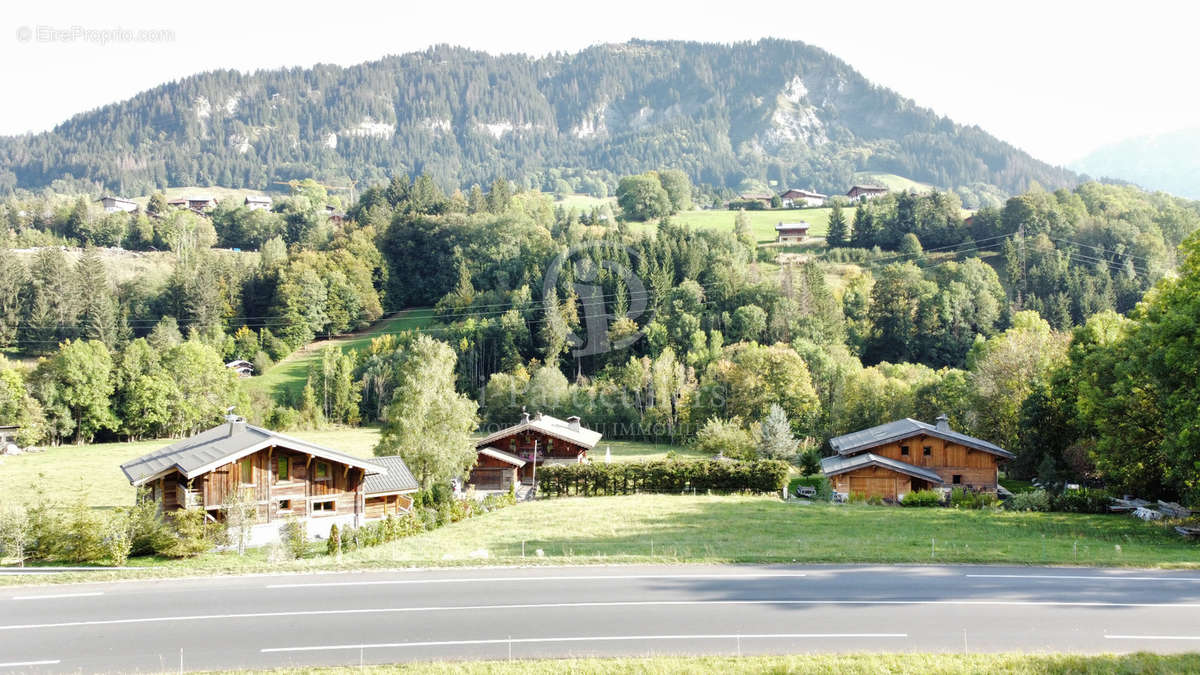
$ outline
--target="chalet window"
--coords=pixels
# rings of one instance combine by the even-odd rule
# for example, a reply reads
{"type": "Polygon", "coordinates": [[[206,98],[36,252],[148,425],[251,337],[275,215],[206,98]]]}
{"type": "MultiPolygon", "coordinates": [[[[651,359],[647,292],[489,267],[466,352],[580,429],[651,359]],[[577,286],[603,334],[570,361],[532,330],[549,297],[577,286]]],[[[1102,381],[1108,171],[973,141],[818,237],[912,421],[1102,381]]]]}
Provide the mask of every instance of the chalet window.
{"type": "Polygon", "coordinates": [[[958,474],[954,474],[952,477],[952,483],[955,484],[961,484],[962,480],[962,476],[958,474]]]}
{"type": "Polygon", "coordinates": [[[277,459],[277,481],[287,481],[290,477],[290,462],[288,456],[282,456],[277,459]]]}
{"type": "Polygon", "coordinates": [[[923,451],[923,455],[926,456],[931,456],[932,452],[932,447],[930,446],[924,446],[923,451]]]}
{"type": "Polygon", "coordinates": [[[289,499],[284,499],[279,501],[278,507],[279,511],[290,511],[292,507],[291,500],[289,499]]]}
{"type": "Polygon", "coordinates": [[[253,484],[253,463],[252,458],[247,457],[240,460],[240,482],[243,484],[253,484]]]}
{"type": "Polygon", "coordinates": [[[909,446],[900,446],[900,454],[903,456],[908,456],[909,454],[909,446]]]}
{"type": "Polygon", "coordinates": [[[511,452],[516,450],[517,444],[516,438],[511,438],[509,444],[511,452]]]}
{"type": "Polygon", "coordinates": [[[333,500],[322,501],[314,502],[312,506],[314,512],[332,512],[336,510],[336,502],[333,500]]]}
{"type": "Polygon", "coordinates": [[[315,480],[328,480],[330,477],[330,472],[328,463],[322,462],[317,462],[316,465],[315,476],[315,480]]]}

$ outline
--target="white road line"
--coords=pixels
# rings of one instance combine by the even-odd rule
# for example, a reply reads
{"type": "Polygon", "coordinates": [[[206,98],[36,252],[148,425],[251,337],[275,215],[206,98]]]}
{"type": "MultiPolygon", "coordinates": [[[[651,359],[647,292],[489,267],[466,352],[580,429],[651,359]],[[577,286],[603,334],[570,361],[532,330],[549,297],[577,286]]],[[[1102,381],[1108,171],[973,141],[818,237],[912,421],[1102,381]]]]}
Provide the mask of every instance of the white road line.
{"type": "Polygon", "coordinates": [[[1200,636],[1170,636],[1148,635],[1104,635],[1106,639],[1141,640],[1178,640],[1191,641],[1200,640],[1200,636]]]}
{"type": "Polygon", "coordinates": [[[1066,575],[1032,575],[1010,574],[966,574],[965,577],[974,578],[993,578],[1026,579],[1069,580],[1129,581],[1154,581],[1177,582],[1200,582],[1200,578],[1184,577],[1140,577],[1118,576],[1088,576],[1066,575]]]}
{"type": "Polygon", "coordinates": [[[376,614],[541,609],[574,609],[612,607],[638,607],[763,605],[798,606],[845,605],[928,606],[1034,606],[1057,607],[1127,607],[1200,609],[1200,603],[1139,603],[1031,601],[998,601],[946,600],[936,601],[914,600],[683,600],[679,601],[627,601],[448,606],[438,606],[289,611],[148,617],[77,621],[56,623],[0,625],[0,631],[167,622],[214,620],[376,614]]]}
{"type": "Polygon", "coordinates": [[[36,600],[45,599],[68,598],[88,597],[101,596],[104,592],[87,592],[85,593],[72,593],[62,594],[40,595],[16,596],[11,599],[15,600],[36,600]]]}
{"type": "Polygon", "coordinates": [[[12,662],[0,663],[0,668],[33,666],[38,665],[51,665],[61,663],[61,660],[42,660],[38,661],[12,662]]]}
{"type": "Polygon", "coordinates": [[[776,573],[746,574],[659,574],[633,575],[572,575],[548,576],[473,577],[432,579],[377,580],[361,581],[269,584],[266,588],[271,589],[294,588],[386,585],[433,584],[494,582],[551,581],[573,581],[660,579],[714,579],[749,580],[779,578],[796,578],[807,577],[806,573],[776,573]]]}
{"type": "Polygon", "coordinates": [[[343,645],[329,645],[271,648],[260,649],[261,653],[292,652],[389,648],[507,644],[618,641],[691,640],[726,639],[790,639],[835,638],[908,638],[907,634],[893,633],[830,633],[826,634],[804,633],[782,633],[780,634],[720,634],[662,635],[595,636],[495,639],[383,643],[343,645]]]}

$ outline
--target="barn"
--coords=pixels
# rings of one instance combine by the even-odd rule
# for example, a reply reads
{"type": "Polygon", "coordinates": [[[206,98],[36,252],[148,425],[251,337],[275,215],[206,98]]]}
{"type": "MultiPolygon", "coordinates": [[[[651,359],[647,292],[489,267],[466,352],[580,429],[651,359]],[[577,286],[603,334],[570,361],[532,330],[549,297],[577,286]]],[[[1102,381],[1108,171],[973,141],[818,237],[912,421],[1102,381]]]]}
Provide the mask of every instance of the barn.
{"type": "Polygon", "coordinates": [[[981,492],[996,493],[998,485],[998,471],[1001,463],[1014,458],[1013,454],[989,442],[951,430],[947,416],[941,415],[933,425],[909,418],[888,423],[831,439],[828,444],[835,454],[822,460],[822,469],[833,485],[835,492],[847,497],[853,494],[898,502],[907,493],[920,490],[961,488],[981,492]]]}

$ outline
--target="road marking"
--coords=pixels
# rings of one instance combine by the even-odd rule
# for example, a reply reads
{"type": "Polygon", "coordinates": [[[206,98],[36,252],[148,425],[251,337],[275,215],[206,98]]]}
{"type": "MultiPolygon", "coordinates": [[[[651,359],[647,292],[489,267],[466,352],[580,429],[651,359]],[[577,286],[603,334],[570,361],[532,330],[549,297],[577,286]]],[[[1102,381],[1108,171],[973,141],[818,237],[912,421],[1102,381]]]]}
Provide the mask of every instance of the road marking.
{"type": "Polygon", "coordinates": [[[1170,636],[1148,635],[1104,635],[1106,639],[1144,640],[1200,640],[1200,636],[1170,636]]]}
{"type": "Polygon", "coordinates": [[[976,578],[996,578],[1029,579],[1070,580],[1130,581],[1159,581],[1200,582],[1200,578],[1182,577],[1139,577],[1117,576],[1085,576],[1063,575],[1031,575],[1009,574],[966,574],[965,577],[976,578]]]}
{"type": "Polygon", "coordinates": [[[12,662],[0,663],[0,668],[19,667],[41,665],[52,665],[61,663],[61,660],[42,660],[38,661],[12,662]]]}
{"type": "Polygon", "coordinates": [[[12,600],[32,600],[47,599],[66,598],[89,597],[99,596],[103,595],[103,592],[88,592],[86,593],[73,593],[63,594],[41,595],[15,596],[12,600]]]}
{"type": "Polygon", "coordinates": [[[937,601],[915,600],[772,600],[695,600],[667,601],[626,601],[449,606],[343,609],[169,616],[77,621],[54,623],[0,625],[0,631],[165,622],[346,615],[469,611],[547,609],[577,609],[607,607],[637,607],[765,605],[794,606],[838,605],[961,606],[1130,607],[1200,609],[1200,603],[1133,603],[1049,601],[997,601],[945,600],[937,601]]]}
{"type": "Polygon", "coordinates": [[[505,644],[545,643],[612,641],[692,640],[731,639],[802,639],[825,638],[908,638],[907,634],[893,633],[782,633],[780,634],[719,634],[596,636],[494,639],[385,643],[264,648],[259,651],[265,653],[389,648],[505,644]]]}
{"type": "Polygon", "coordinates": [[[610,580],[665,579],[718,579],[747,580],[778,578],[806,577],[807,573],[780,573],[743,574],[659,574],[635,575],[580,575],[546,576],[478,577],[435,579],[374,580],[366,581],[297,583],[269,584],[267,589],[384,585],[433,584],[455,583],[545,581],[564,581],[581,580],[585,581],[610,580]]]}

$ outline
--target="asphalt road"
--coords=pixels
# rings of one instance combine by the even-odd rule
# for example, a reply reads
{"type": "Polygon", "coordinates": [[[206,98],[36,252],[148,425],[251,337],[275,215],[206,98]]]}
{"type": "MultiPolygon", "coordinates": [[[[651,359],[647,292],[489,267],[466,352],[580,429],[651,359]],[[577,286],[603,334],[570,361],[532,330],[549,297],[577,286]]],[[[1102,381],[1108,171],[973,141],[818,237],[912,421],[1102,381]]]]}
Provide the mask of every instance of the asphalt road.
{"type": "Polygon", "coordinates": [[[0,588],[0,671],[170,671],[208,669],[373,663],[444,659],[490,659],[667,653],[742,654],[826,651],[1046,651],[1101,652],[1200,650],[1200,573],[1066,568],[934,566],[678,566],[466,569],[217,578],[0,588]]]}

